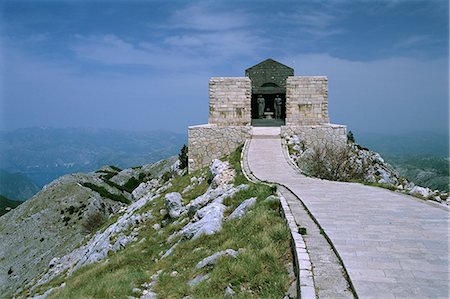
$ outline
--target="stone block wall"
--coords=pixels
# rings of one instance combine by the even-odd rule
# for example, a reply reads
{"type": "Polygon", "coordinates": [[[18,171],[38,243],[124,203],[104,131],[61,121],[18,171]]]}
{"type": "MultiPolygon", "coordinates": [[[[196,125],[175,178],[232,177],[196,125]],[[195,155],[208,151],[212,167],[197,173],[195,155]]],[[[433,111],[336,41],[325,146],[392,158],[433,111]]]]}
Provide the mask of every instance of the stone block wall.
{"type": "Polygon", "coordinates": [[[294,77],[288,77],[286,81],[286,125],[298,126],[303,125],[316,125],[329,123],[328,108],[328,78],[325,76],[296,76],[294,77]]]}
{"type": "Polygon", "coordinates": [[[252,126],[222,126],[209,124],[207,125],[192,126],[188,128],[188,168],[189,172],[197,170],[205,166],[208,166],[213,159],[220,158],[231,153],[244,143],[246,139],[251,138],[252,132],[252,126]]]}
{"type": "Polygon", "coordinates": [[[284,137],[289,136],[296,135],[304,142],[306,146],[313,146],[315,145],[320,146],[328,144],[346,145],[347,141],[347,128],[345,125],[325,124],[323,125],[294,126],[281,126],[281,136],[284,137]]]}
{"type": "Polygon", "coordinates": [[[251,121],[251,80],[247,77],[216,77],[210,79],[209,86],[210,105],[208,123],[223,126],[241,126],[250,125],[251,121]]]}

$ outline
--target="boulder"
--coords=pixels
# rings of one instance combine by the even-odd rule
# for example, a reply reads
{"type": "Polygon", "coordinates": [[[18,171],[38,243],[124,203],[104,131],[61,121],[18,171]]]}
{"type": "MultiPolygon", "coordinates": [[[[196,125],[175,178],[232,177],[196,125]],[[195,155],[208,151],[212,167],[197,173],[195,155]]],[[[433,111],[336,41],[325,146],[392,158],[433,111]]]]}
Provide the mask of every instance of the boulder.
{"type": "Polygon", "coordinates": [[[222,226],[224,216],[224,212],[226,208],[222,203],[217,202],[213,202],[208,205],[197,211],[194,217],[194,222],[190,222],[185,226],[177,233],[173,236],[181,236],[189,239],[192,238],[194,239],[198,237],[203,234],[210,235],[220,230],[222,226]],[[195,219],[200,219],[196,221],[195,219]]]}
{"type": "Polygon", "coordinates": [[[231,249],[228,249],[215,253],[212,255],[205,258],[196,265],[196,268],[199,269],[209,265],[214,265],[216,262],[217,264],[218,259],[224,256],[230,256],[236,258],[239,254],[239,252],[235,250],[231,249]]]}
{"type": "Polygon", "coordinates": [[[170,217],[173,218],[177,218],[183,213],[185,209],[183,206],[183,200],[180,193],[176,192],[172,192],[165,195],[164,204],[167,210],[170,217]]]}
{"type": "Polygon", "coordinates": [[[236,219],[237,218],[241,218],[247,211],[249,209],[256,204],[256,197],[253,197],[243,201],[228,217],[228,220],[236,219]]]}
{"type": "Polygon", "coordinates": [[[197,285],[201,282],[209,278],[209,275],[207,274],[202,274],[198,275],[194,278],[188,281],[187,284],[192,287],[193,286],[197,285]]]}
{"type": "Polygon", "coordinates": [[[410,191],[409,193],[414,196],[420,196],[424,198],[426,198],[430,195],[431,191],[430,189],[418,186],[414,186],[410,191]]]}

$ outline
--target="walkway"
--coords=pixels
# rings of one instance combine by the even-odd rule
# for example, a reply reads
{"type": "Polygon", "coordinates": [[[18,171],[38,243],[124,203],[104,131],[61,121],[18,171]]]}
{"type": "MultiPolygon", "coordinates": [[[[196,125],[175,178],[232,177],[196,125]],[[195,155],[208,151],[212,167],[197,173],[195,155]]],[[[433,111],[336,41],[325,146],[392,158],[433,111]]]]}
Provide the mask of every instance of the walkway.
{"type": "Polygon", "coordinates": [[[274,136],[273,129],[254,128],[254,135],[250,143],[246,159],[252,173],[260,180],[282,184],[287,187],[299,197],[319,223],[333,244],[341,258],[359,298],[449,298],[449,274],[448,211],[404,195],[380,188],[366,186],[359,184],[327,181],[303,176],[294,170],[286,161],[279,136],[274,136]]]}

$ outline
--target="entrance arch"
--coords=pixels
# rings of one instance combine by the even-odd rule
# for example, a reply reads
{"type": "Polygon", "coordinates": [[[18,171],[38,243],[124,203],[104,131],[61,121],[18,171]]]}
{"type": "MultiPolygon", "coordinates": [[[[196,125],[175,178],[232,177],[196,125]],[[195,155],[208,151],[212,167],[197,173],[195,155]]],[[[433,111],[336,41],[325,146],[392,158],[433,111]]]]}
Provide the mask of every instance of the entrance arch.
{"type": "Polygon", "coordinates": [[[272,59],[268,59],[246,70],[246,75],[250,78],[252,83],[251,98],[251,124],[254,126],[281,126],[285,124],[286,112],[286,80],[288,76],[293,76],[295,71],[291,68],[272,59]],[[275,103],[278,96],[281,100],[281,113],[277,118],[276,114],[276,107],[275,103]],[[264,112],[261,116],[259,112],[258,100],[259,97],[264,98],[264,112]]]}

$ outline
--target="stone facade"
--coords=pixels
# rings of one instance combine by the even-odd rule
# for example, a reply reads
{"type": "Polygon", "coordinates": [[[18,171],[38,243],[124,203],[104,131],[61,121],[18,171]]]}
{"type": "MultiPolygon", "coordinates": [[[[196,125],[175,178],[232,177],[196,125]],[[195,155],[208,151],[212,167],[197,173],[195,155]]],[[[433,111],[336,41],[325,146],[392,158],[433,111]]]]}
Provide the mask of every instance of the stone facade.
{"type": "Polygon", "coordinates": [[[189,173],[208,165],[213,159],[217,159],[233,152],[237,148],[245,142],[245,140],[251,138],[252,132],[252,126],[225,126],[221,125],[207,124],[208,125],[191,126],[188,130],[188,144],[189,154],[188,167],[189,173]]]}
{"type": "Polygon", "coordinates": [[[250,125],[251,121],[251,80],[247,77],[218,77],[210,79],[209,86],[210,106],[208,123],[223,126],[243,126],[250,125]]]}
{"type": "Polygon", "coordinates": [[[286,83],[286,117],[285,122],[287,126],[312,125],[324,124],[329,123],[328,108],[328,78],[324,76],[311,76],[297,77],[288,77],[286,83]]]}
{"type": "Polygon", "coordinates": [[[317,145],[320,146],[332,143],[336,145],[345,145],[347,142],[347,128],[345,125],[327,124],[320,125],[294,126],[281,126],[281,136],[286,137],[294,135],[298,136],[300,140],[304,142],[306,146],[313,146],[317,145]]]}
{"type": "Polygon", "coordinates": [[[345,144],[347,140],[346,133],[346,126],[329,124],[328,107],[328,79],[324,76],[294,76],[294,69],[270,59],[268,59],[246,70],[247,77],[215,77],[210,79],[209,86],[210,106],[208,124],[189,127],[188,135],[189,160],[188,164],[189,173],[208,165],[213,159],[220,158],[232,152],[252,136],[252,104],[252,94],[264,94],[271,95],[275,91],[286,95],[286,111],[285,126],[281,126],[281,135],[297,135],[308,144],[324,144],[330,142],[335,142],[345,144]]]}

